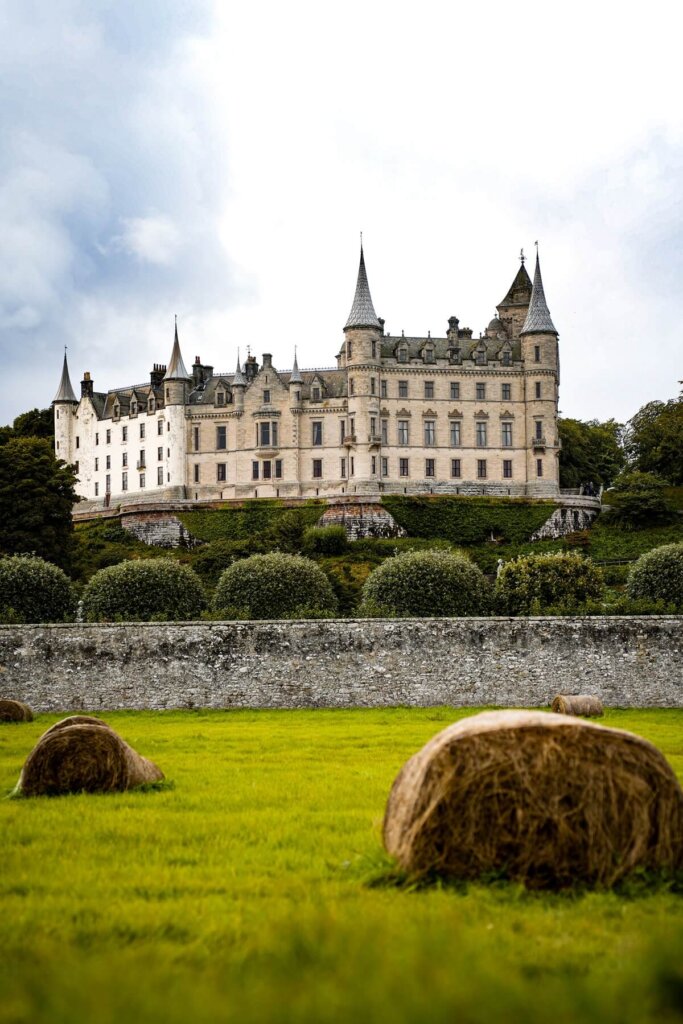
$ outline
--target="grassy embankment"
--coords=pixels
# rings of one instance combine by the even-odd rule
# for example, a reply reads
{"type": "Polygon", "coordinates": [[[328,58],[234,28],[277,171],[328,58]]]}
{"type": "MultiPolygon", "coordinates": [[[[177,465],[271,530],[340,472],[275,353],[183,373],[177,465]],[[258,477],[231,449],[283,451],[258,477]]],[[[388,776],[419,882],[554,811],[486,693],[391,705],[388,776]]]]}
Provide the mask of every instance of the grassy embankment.
{"type": "MultiPolygon", "coordinates": [[[[348,1022],[530,1024],[543,1021],[618,1024],[675,1024],[683,1004],[683,900],[671,890],[535,896],[504,884],[414,890],[370,883],[388,871],[379,834],[386,793],[400,765],[436,731],[470,711],[439,708],[350,711],[113,713],[105,716],[124,737],[161,765],[176,788],[118,795],[0,801],[0,951],[0,1020],[5,1024],[109,1024],[121,1021],[208,1024],[213,1022],[342,1024],[348,1022]]],[[[656,743],[683,776],[683,711],[608,711],[605,723],[632,729],[656,743]]],[[[57,716],[42,715],[33,724],[0,728],[0,792],[9,791],[33,742],[57,716]]]]}

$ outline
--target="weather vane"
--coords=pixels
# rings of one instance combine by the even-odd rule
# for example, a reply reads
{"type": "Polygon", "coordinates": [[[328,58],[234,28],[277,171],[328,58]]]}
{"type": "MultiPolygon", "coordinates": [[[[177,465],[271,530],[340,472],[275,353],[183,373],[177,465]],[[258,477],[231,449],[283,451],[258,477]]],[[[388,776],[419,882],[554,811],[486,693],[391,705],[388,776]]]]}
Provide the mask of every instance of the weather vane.
{"type": "Polygon", "coordinates": [[[519,256],[522,265],[523,265],[526,259],[523,248],[521,248],[520,251],[520,258],[519,256]]]}

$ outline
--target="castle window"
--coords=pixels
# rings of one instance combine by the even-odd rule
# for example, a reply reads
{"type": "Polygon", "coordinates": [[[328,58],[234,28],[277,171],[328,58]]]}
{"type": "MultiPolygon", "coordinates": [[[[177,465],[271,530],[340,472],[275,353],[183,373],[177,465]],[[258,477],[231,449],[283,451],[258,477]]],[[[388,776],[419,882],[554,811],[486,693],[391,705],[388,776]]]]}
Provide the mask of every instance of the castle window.
{"type": "Polygon", "coordinates": [[[128,489],[128,476],[127,472],[123,472],[122,475],[122,491],[127,491],[128,489]]]}
{"type": "Polygon", "coordinates": [[[448,349],[448,356],[450,364],[459,365],[461,362],[461,349],[458,347],[453,347],[448,349]]]}
{"type": "Polygon", "coordinates": [[[350,476],[354,477],[355,471],[355,461],[353,456],[351,456],[350,459],[350,476]]]}
{"type": "Polygon", "coordinates": [[[170,432],[171,426],[170,421],[168,421],[166,426],[167,432],[170,432]]]}
{"type": "Polygon", "coordinates": [[[314,459],[312,463],[313,479],[321,479],[323,475],[322,468],[322,459],[314,459]]]}
{"type": "Polygon", "coordinates": [[[140,423],[139,428],[139,435],[140,439],[144,439],[145,437],[145,423],[140,423]]]}
{"type": "Polygon", "coordinates": [[[434,399],[434,381],[424,381],[424,399],[434,399]]]}
{"type": "Polygon", "coordinates": [[[406,458],[400,458],[399,461],[399,475],[402,477],[409,477],[409,460],[406,458]]]}
{"type": "Polygon", "coordinates": [[[355,418],[351,417],[349,423],[350,421],[350,433],[353,437],[355,434],[355,418]]]}
{"type": "Polygon", "coordinates": [[[409,420],[398,420],[398,445],[408,445],[409,441],[409,420]]]}
{"type": "Polygon", "coordinates": [[[398,385],[398,398],[408,398],[408,380],[399,380],[398,385]]]}
{"type": "Polygon", "coordinates": [[[381,477],[388,477],[388,457],[381,457],[380,468],[381,466],[381,477]]]}
{"type": "Polygon", "coordinates": [[[344,444],[344,439],[346,435],[346,425],[345,420],[339,420],[340,430],[340,444],[344,444]]]}
{"type": "Polygon", "coordinates": [[[221,406],[225,405],[225,393],[222,391],[217,391],[215,398],[215,406],[221,406]]]}
{"type": "MultiPolygon", "coordinates": [[[[318,403],[321,399],[321,391],[319,386],[313,386],[311,393],[311,400],[318,403]]],[[[350,381],[351,394],[353,394],[353,380],[350,381]]]]}
{"type": "Polygon", "coordinates": [[[108,495],[111,491],[111,477],[110,475],[106,475],[105,480],[105,491],[108,495]]]}
{"type": "Polygon", "coordinates": [[[80,446],[80,437],[77,435],[75,439],[76,443],[76,448],[78,449],[80,446]]]}
{"type": "Polygon", "coordinates": [[[341,478],[346,478],[346,458],[342,457],[340,460],[340,474],[341,478]]]}
{"type": "Polygon", "coordinates": [[[388,439],[388,435],[389,421],[385,419],[381,419],[381,443],[385,445],[389,443],[388,439]]]}
{"type": "Polygon", "coordinates": [[[153,395],[150,395],[148,402],[148,413],[153,413],[155,410],[155,400],[153,395]]]}
{"type": "Polygon", "coordinates": [[[534,361],[538,363],[539,362],[541,361],[541,353],[540,346],[535,344],[534,349],[534,361]]]}
{"type": "Polygon", "coordinates": [[[227,428],[224,424],[216,427],[216,450],[225,450],[227,447],[227,428]]]}
{"type": "Polygon", "coordinates": [[[512,422],[506,422],[501,423],[501,438],[503,447],[512,447],[513,442],[512,433],[512,422]]]}
{"type": "Polygon", "coordinates": [[[434,446],[436,442],[435,432],[436,424],[434,420],[424,420],[424,442],[426,446],[434,446]]]}
{"type": "Polygon", "coordinates": [[[485,459],[477,460],[477,475],[478,479],[486,479],[487,475],[487,463],[485,459]]]}
{"type": "Polygon", "coordinates": [[[158,461],[164,460],[163,459],[163,447],[158,447],[157,450],[157,457],[158,461]]]}
{"type": "Polygon", "coordinates": [[[458,457],[458,459],[451,459],[451,477],[456,478],[461,478],[461,461],[458,457]]]}
{"type": "Polygon", "coordinates": [[[96,498],[99,494],[99,484],[96,482],[94,486],[94,491],[96,498]]]}
{"type": "Polygon", "coordinates": [[[407,345],[403,344],[398,347],[397,353],[397,361],[401,363],[408,363],[408,350],[407,345]]]}
{"type": "Polygon", "coordinates": [[[461,443],[461,424],[459,420],[450,421],[450,445],[453,447],[459,447],[461,443]]]}
{"type": "Polygon", "coordinates": [[[432,457],[425,460],[425,476],[431,478],[435,477],[435,461],[432,457]]]}
{"type": "Polygon", "coordinates": [[[106,432],[106,443],[109,444],[111,443],[111,429],[107,429],[106,432]]]}
{"type": "Polygon", "coordinates": [[[486,365],[486,351],[482,348],[476,350],[475,357],[475,361],[476,365],[486,365]]]}
{"type": "Polygon", "coordinates": [[[111,456],[107,454],[106,459],[106,468],[107,470],[111,469],[111,456]]]}
{"type": "Polygon", "coordinates": [[[383,399],[388,398],[387,382],[384,378],[380,383],[380,394],[383,399]]]}
{"type": "Polygon", "coordinates": [[[127,467],[128,463],[128,453],[123,451],[122,456],[122,466],[127,467]]]}
{"type": "Polygon", "coordinates": [[[122,430],[122,443],[126,443],[128,439],[128,427],[123,425],[122,430]]]}
{"type": "Polygon", "coordinates": [[[537,477],[543,477],[543,460],[540,458],[536,460],[536,468],[537,472],[536,473],[537,477]]]}
{"type": "Polygon", "coordinates": [[[501,397],[503,401],[511,401],[511,384],[507,383],[501,384],[501,397]]]}
{"type": "Polygon", "coordinates": [[[423,354],[423,359],[425,363],[435,363],[435,351],[433,345],[429,345],[424,347],[423,354]]]}
{"type": "Polygon", "coordinates": [[[130,405],[130,415],[132,416],[136,416],[137,414],[137,403],[133,400],[130,405]]]}
{"type": "Polygon", "coordinates": [[[193,447],[195,452],[199,451],[200,445],[200,429],[198,425],[193,428],[193,447]]]}
{"type": "Polygon", "coordinates": [[[352,396],[355,394],[355,383],[354,378],[349,378],[349,395],[352,396]]]}
{"type": "Polygon", "coordinates": [[[460,386],[459,382],[450,381],[450,396],[451,400],[460,400],[460,386]]]}
{"type": "Polygon", "coordinates": [[[95,445],[98,446],[99,444],[99,433],[96,433],[95,436],[95,445]]]}
{"type": "Polygon", "coordinates": [[[283,475],[283,463],[281,459],[277,459],[274,464],[275,468],[275,479],[281,479],[283,475]]]}
{"type": "Polygon", "coordinates": [[[476,422],[476,443],[477,447],[487,447],[487,424],[484,422],[476,422]]]}
{"type": "Polygon", "coordinates": [[[350,359],[352,358],[352,343],[351,339],[347,339],[347,358],[350,359]]]}
{"type": "Polygon", "coordinates": [[[163,434],[163,420],[159,419],[157,422],[157,433],[159,436],[163,434]]]}
{"type": "Polygon", "coordinates": [[[476,400],[485,400],[486,396],[486,384],[480,382],[475,384],[475,396],[476,400]]]}
{"type": "Polygon", "coordinates": [[[270,404],[271,400],[271,393],[270,389],[265,389],[263,392],[263,404],[270,404]]]}
{"type": "Polygon", "coordinates": [[[371,356],[373,360],[376,359],[377,355],[377,342],[374,340],[372,340],[371,345],[371,356]]]}
{"type": "Polygon", "coordinates": [[[79,472],[79,462],[77,459],[74,464],[74,469],[76,474],[80,473],[79,472]]]}
{"type": "Polygon", "coordinates": [[[375,477],[377,470],[377,461],[376,456],[372,456],[371,459],[371,475],[375,477]]]}
{"type": "Polygon", "coordinates": [[[139,488],[144,489],[146,485],[146,480],[145,475],[146,474],[142,473],[139,476],[139,488]]]}
{"type": "Polygon", "coordinates": [[[227,478],[226,463],[217,463],[217,482],[225,482],[227,478]]]}
{"type": "Polygon", "coordinates": [[[312,421],[312,446],[321,446],[323,443],[323,425],[322,421],[312,421]]]}
{"type": "Polygon", "coordinates": [[[541,399],[541,386],[542,388],[541,382],[535,382],[535,398],[537,399],[541,399]]]}
{"type": "Polygon", "coordinates": [[[269,447],[271,444],[271,426],[270,422],[262,422],[257,425],[257,445],[263,447],[269,447]]]}
{"type": "Polygon", "coordinates": [[[137,469],[145,468],[146,462],[145,450],[139,450],[139,457],[137,469]]]}
{"type": "Polygon", "coordinates": [[[157,485],[159,486],[163,485],[163,467],[158,467],[157,472],[157,485]]]}
{"type": "Polygon", "coordinates": [[[370,381],[370,389],[371,395],[375,395],[376,393],[376,378],[371,376],[370,381]]]}
{"type": "Polygon", "coordinates": [[[196,463],[193,468],[194,478],[195,483],[200,483],[200,464],[196,463]]]}
{"type": "Polygon", "coordinates": [[[264,460],[262,464],[262,479],[271,479],[272,474],[271,471],[271,460],[264,460]]]}
{"type": "Polygon", "coordinates": [[[540,440],[543,436],[543,421],[539,419],[535,421],[535,438],[540,440]]]}
{"type": "Polygon", "coordinates": [[[511,366],[511,355],[508,349],[504,349],[501,355],[501,362],[503,366],[511,366]]]}
{"type": "Polygon", "coordinates": [[[99,470],[99,459],[97,458],[95,458],[94,463],[94,468],[96,472],[99,470]]]}
{"type": "Polygon", "coordinates": [[[302,391],[298,390],[294,392],[294,398],[295,402],[299,402],[301,399],[301,392],[302,391]]]}
{"type": "Polygon", "coordinates": [[[503,477],[506,479],[511,479],[513,474],[512,473],[512,460],[506,458],[503,462],[503,477]]]}
{"type": "Polygon", "coordinates": [[[259,462],[255,460],[252,463],[252,480],[259,480],[259,462]]]}
{"type": "Polygon", "coordinates": [[[372,416],[370,419],[370,433],[372,437],[376,436],[377,432],[376,426],[377,422],[376,417],[372,416]]]}

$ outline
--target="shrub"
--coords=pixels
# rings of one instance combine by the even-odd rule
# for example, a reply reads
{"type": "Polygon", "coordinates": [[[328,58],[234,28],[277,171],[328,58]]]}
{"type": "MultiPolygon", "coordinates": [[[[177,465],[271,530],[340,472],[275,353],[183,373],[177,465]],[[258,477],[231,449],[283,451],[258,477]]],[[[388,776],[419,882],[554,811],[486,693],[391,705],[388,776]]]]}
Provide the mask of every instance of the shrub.
{"type": "Polygon", "coordinates": [[[73,617],[75,606],[75,600],[70,580],[60,568],[38,557],[26,555],[18,555],[0,559],[0,621],[18,623],[53,622],[64,621],[73,617]]]}
{"type": "Polygon", "coordinates": [[[255,537],[243,540],[217,540],[201,547],[193,557],[192,567],[205,583],[211,586],[215,586],[223,571],[236,561],[267,550],[264,542],[255,537]]]}
{"type": "Polygon", "coordinates": [[[604,496],[610,507],[606,519],[626,528],[637,529],[657,523],[670,522],[675,515],[675,511],[666,491],[666,483],[652,474],[634,471],[622,474],[616,482],[614,487],[604,496]]]}
{"type": "Polygon", "coordinates": [[[304,551],[325,556],[334,556],[343,554],[348,549],[348,542],[345,529],[340,524],[320,527],[314,526],[305,530],[303,537],[304,551]]]}
{"type": "Polygon", "coordinates": [[[641,556],[632,567],[627,580],[627,588],[629,596],[634,599],[641,598],[664,601],[683,609],[683,543],[674,543],[659,547],[641,556]]]}
{"type": "Polygon", "coordinates": [[[573,553],[558,552],[519,557],[503,566],[497,578],[495,589],[497,609],[505,614],[520,615],[536,614],[546,606],[561,607],[569,610],[590,600],[600,598],[605,590],[601,572],[590,560],[573,553]]]}
{"type": "Polygon", "coordinates": [[[363,589],[363,601],[359,613],[373,617],[384,614],[395,616],[437,617],[485,614],[490,608],[490,588],[481,570],[461,554],[438,550],[405,552],[387,560],[371,573],[363,589]]]}
{"type": "Polygon", "coordinates": [[[205,603],[203,588],[197,575],[188,567],[168,558],[124,561],[98,571],[84,589],[83,598],[84,615],[88,621],[153,621],[197,619],[205,603]]]}
{"type": "Polygon", "coordinates": [[[231,608],[249,609],[250,616],[255,619],[291,617],[300,610],[310,617],[311,609],[334,612],[338,607],[330,582],[324,572],[313,561],[298,555],[274,552],[269,554],[255,556],[236,562],[222,573],[216,589],[213,605],[215,611],[231,608]]]}

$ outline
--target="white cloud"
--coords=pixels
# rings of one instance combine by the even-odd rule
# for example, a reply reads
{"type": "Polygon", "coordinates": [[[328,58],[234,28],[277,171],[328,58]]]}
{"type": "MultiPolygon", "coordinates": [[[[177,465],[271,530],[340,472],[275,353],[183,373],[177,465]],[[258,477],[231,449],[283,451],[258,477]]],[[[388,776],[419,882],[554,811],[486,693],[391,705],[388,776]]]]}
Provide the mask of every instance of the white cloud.
{"type": "Polygon", "coordinates": [[[111,240],[114,248],[120,248],[134,256],[141,261],[164,266],[174,263],[181,244],[181,236],[179,230],[169,217],[161,214],[157,214],[144,217],[124,218],[122,222],[122,233],[111,240]]]}

